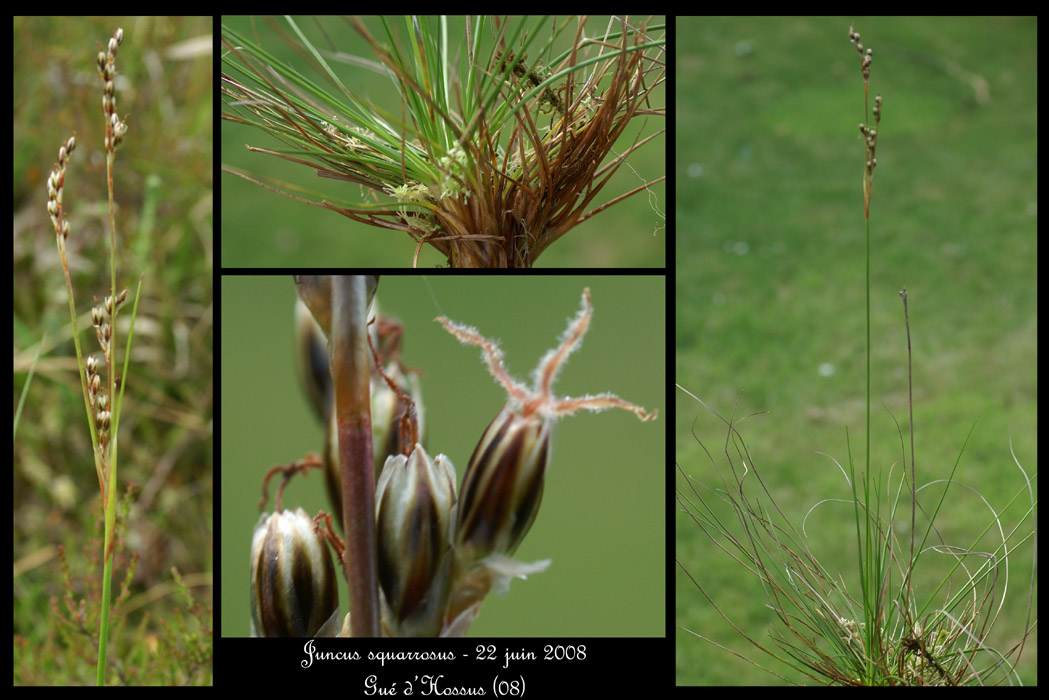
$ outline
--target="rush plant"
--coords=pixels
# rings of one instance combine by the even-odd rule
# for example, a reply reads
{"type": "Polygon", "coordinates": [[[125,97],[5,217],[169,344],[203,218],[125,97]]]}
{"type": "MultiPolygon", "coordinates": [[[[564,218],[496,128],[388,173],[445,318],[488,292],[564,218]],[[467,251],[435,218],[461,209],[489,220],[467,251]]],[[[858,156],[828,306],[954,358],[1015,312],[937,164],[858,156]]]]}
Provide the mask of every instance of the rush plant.
{"type": "Polygon", "coordinates": [[[57,164],[48,179],[48,211],[53,226],[66,284],[78,367],[93,450],[93,457],[104,509],[105,534],[103,556],[102,606],[99,624],[98,656],[96,680],[98,685],[104,685],[114,552],[117,499],[118,431],[123,394],[126,383],[132,336],[141,285],[140,278],[132,310],[122,368],[118,370],[117,316],[129,297],[127,288],[117,293],[116,248],[116,228],[113,175],[116,153],[128,130],[126,119],[118,117],[115,93],[116,55],[123,38],[123,29],[117,29],[108,43],[107,50],[98,52],[97,67],[103,86],[103,109],[106,131],[104,150],[106,158],[110,229],[110,276],[108,294],[92,308],[91,315],[101,353],[85,355],[81,350],[76,308],[66,251],[66,242],[71,232],[70,219],[63,203],[67,166],[76,145],[75,133],[60,147],[57,164]]]}
{"type": "MultiPolygon", "coordinates": [[[[906,288],[900,291],[907,342],[909,446],[898,423],[900,468],[876,469],[871,460],[870,400],[871,206],[883,101],[877,94],[871,107],[869,85],[873,55],[850,26],[849,37],[858,52],[864,87],[864,121],[858,126],[864,142],[862,196],[866,236],[866,459],[854,459],[850,444],[845,465],[832,458],[845,480],[850,498],[825,498],[812,506],[799,528],[775,500],[744,440],[734,414],[724,419],[701,399],[678,386],[727,426],[721,459],[702,446],[716,470],[721,485],[709,486],[677,466],[686,486],[677,488],[677,501],[684,514],[719,548],[761,581],[771,621],[770,642],[748,636],[697,574],[680,557],[677,563],[713,608],[757,649],[816,682],[840,685],[986,685],[1021,682],[1015,667],[1038,620],[1033,620],[1034,570],[1027,588],[1027,620],[1012,625],[1023,631],[1004,649],[992,644],[992,631],[1001,618],[1010,586],[1010,561],[1019,547],[1035,545],[1037,502],[1030,477],[1013,454],[1019,486],[1009,503],[994,504],[955,478],[968,438],[947,473],[920,485],[915,445],[909,312],[906,288]],[[845,504],[851,516],[846,539],[855,546],[855,573],[831,569],[807,545],[806,520],[820,507],[837,503],[845,504]],[[950,506],[963,488],[977,495],[985,509],[978,512],[984,526],[959,537],[958,510],[950,506]]],[[[719,647],[701,628],[687,631],[719,647]]],[[[964,519],[973,523],[977,515],[968,511],[964,519]]]]}
{"type": "Polygon", "coordinates": [[[361,223],[408,235],[415,244],[414,266],[423,246],[433,246],[452,267],[531,267],[547,248],[579,224],[632,195],[648,191],[665,177],[657,177],[600,204],[597,199],[611,178],[637,150],[664,132],[622,140],[634,126],[665,113],[657,101],[666,73],[663,28],[646,19],[615,18],[595,37],[582,17],[552,22],[547,18],[478,16],[462,19],[405,16],[402,26],[381,17],[382,32],[376,37],[358,17],[349,21],[374,53],[374,58],[354,57],[315,45],[294,19],[285,17],[288,32],[271,19],[274,28],[318,74],[316,78],[277,58],[255,38],[224,25],[222,91],[225,120],[261,130],[285,144],[280,150],[248,146],[248,150],[308,166],[317,176],[347,183],[347,196],[360,192],[365,201],[308,192],[306,198],[292,192],[302,189],[281,183],[275,186],[230,165],[223,170],[302,202],[330,210],[361,223]],[[337,60],[382,71],[394,83],[400,110],[388,112],[339,76],[337,60]]]}

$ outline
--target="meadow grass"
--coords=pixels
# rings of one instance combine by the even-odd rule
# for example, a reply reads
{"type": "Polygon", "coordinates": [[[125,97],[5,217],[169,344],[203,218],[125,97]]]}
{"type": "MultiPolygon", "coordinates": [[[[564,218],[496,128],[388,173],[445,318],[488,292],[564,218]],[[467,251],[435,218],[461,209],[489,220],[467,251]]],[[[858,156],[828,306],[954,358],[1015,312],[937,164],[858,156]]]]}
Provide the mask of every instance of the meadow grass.
{"type": "MultiPolygon", "coordinates": [[[[706,188],[740,182],[710,203],[698,245],[679,244],[678,315],[678,380],[720,409],[735,402],[736,384],[745,388],[736,417],[767,406],[772,412],[741,429],[773,495],[799,528],[809,508],[826,495],[848,498],[841,470],[811,454],[819,448],[835,454],[848,469],[843,441],[843,424],[851,429],[853,456],[864,462],[862,375],[864,362],[863,265],[855,250],[863,247],[863,232],[848,233],[844,218],[855,218],[858,160],[840,155],[863,148],[855,139],[824,135],[828,119],[813,102],[827,99],[829,87],[806,88],[798,73],[818,75],[819,43],[809,40],[821,21],[792,21],[777,32],[753,19],[720,27],[717,20],[700,24],[686,35],[707,43],[701,57],[720,51],[737,57],[722,74],[705,74],[706,97],[733,94],[718,104],[730,112],[763,90],[780,91],[764,110],[750,110],[739,120],[720,118],[720,131],[736,133],[716,142],[759,146],[730,153],[719,146],[708,153],[706,188]],[[810,182],[785,175],[798,168],[841,174],[832,188],[820,186],[802,197],[800,184],[810,182]],[[766,71],[783,79],[751,85],[739,78],[752,70],[766,71]],[[746,205],[749,197],[775,203],[775,225],[756,208],[746,205]],[[803,124],[784,118],[803,103],[815,117],[803,124]],[[766,36],[767,42],[753,43],[749,55],[743,37],[766,36]],[[831,144],[842,149],[834,159],[822,157],[831,144]],[[745,233],[759,224],[769,235],[745,233]],[[773,120],[777,131],[754,126],[773,120]],[[805,144],[805,155],[790,147],[805,144]],[[701,339],[699,356],[690,350],[701,339]]],[[[961,171],[928,157],[914,160],[890,153],[894,179],[902,169],[903,188],[882,174],[875,190],[876,214],[892,225],[876,236],[873,281],[872,464],[889,466],[903,457],[896,427],[881,398],[907,428],[906,339],[896,290],[904,280],[912,294],[912,330],[915,335],[915,423],[917,427],[919,484],[923,465],[945,479],[973,421],[980,417],[957,471],[963,481],[974,482],[997,508],[1008,502],[1023,481],[988,478],[1010,468],[1009,433],[1021,457],[1033,455],[1033,388],[1025,369],[1033,365],[1033,317],[1023,313],[1034,268],[1005,252],[1031,244],[1030,227],[1010,230],[994,240],[1002,249],[976,262],[971,252],[990,243],[965,219],[932,251],[918,244],[933,234],[906,217],[892,217],[898,194],[916,174],[932,172],[949,184],[935,191],[940,197],[966,190],[969,181],[980,177],[979,166],[961,171]],[[981,294],[1000,267],[1015,268],[993,301],[981,294]],[[1007,315],[991,311],[1004,299],[1014,300],[1007,315]],[[961,261],[953,267],[941,264],[944,256],[961,261]],[[972,302],[952,309],[952,298],[972,302]],[[958,387],[959,371],[970,381],[958,387]]],[[[708,576],[743,628],[764,639],[768,620],[761,588],[741,567],[717,566],[708,542],[691,523],[678,522],[679,558],[708,576]]],[[[748,664],[709,647],[683,644],[679,635],[679,682],[776,681],[750,672],[748,664]]],[[[855,536],[844,539],[840,518],[853,515],[823,506],[809,518],[807,543],[833,571],[855,569],[855,536]]],[[[740,650],[731,627],[700,610],[692,582],[678,577],[678,620],[740,650]]],[[[913,59],[932,44],[955,59],[965,25],[948,23],[910,50],[890,45],[874,59],[884,77],[887,63],[913,59]]],[[[678,460],[681,465],[707,463],[690,430],[698,412],[693,399],[679,395],[678,460]]],[[[911,153],[935,141],[916,144],[913,134],[926,128],[915,116],[913,92],[907,89],[894,129],[911,153]]],[[[1002,640],[1023,638],[1026,599],[1020,594],[1016,609],[1008,599],[998,627],[1002,640]]],[[[962,131],[988,119],[1004,126],[1011,107],[992,102],[975,118],[957,108],[951,125],[962,131]]],[[[961,518],[975,506],[960,493],[946,500],[940,522],[961,518]]],[[[1030,556],[1022,552],[1012,560],[1014,585],[1030,572],[1030,556]]],[[[719,456],[722,438],[709,439],[709,422],[696,425],[712,453],[719,456]]],[[[984,195],[1015,198],[1026,189],[1008,191],[988,180],[984,195]]],[[[850,85],[856,84],[854,61],[842,62],[850,85]]],[[[1018,177],[1028,161],[1020,160],[1004,176],[1018,177]]],[[[1030,683],[1034,666],[1021,663],[1020,676],[1030,683]]],[[[855,119],[836,107],[832,112],[854,128],[855,119]]],[[[980,214],[979,203],[968,203],[960,211],[980,214]]],[[[689,105],[682,105],[682,122],[689,122],[689,105]]],[[[945,218],[959,213],[958,207],[946,207],[945,218]]],[[[1005,103],[1020,96],[1006,90],[1005,103]]],[[[713,112],[691,112],[701,120],[713,112]]],[[[925,95],[948,91],[926,88],[925,95]]]]}
{"type": "MultiPolygon", "coordinates": [[[[834,461],[847,487],[814,502],[803,515],[780,507],[739,430],[742,419],[722,417],[695,395],[678,388],[725,424],[725,438],[705,444],[693,433],[709,461],[702,470],[679,465],[678,503],[685,528],[693,527],[709,538],[694,546],[720,551],[723,561],[709,569],[690,566],[694,550],[678,547],[678,567],[720,618],[749,644],[776,660],[732,648],[710,634],[720,626],[694,623],[687,613],[680,629],[784,681],[855,685],[938,685],[1024,683],[1013,667],[1029,643],[1028,633],[994,647],[1001,634],[991,634],[1002,616],[1008,594],[1029,606],[1033,603],[1035,578],[1030,569],[1016,565],[1017,553],[1035,549],[1034,531],[1029,524],[1035,504],[1032,484],[1019,461],[1014,461],[1021,485],[1010,502],[996,507],[970,486],[952,481],[953,473],[921,484],[917,501],[907,491],[906,469],[885,469],[869,482],[862,473],[834,461]],[[761,585],[725,589],[721,572],[736,565],[761,585]],[[834,533],[836,547],[813,549],[810,533],[821,529],[834,533]],[[748,595],[765,601],[765,616],[745,616],[748,595]],[[909,527],[908,515],[920,518],[916,527],[909,527]],[[847,522],[854,514],[855,538],[847,522]],[[848,554],[860,559],[847,568],[848,554]],[[957,506],[965,506],[964,516],[958,517],[957,506]],[[839,570],[823,562],[845,565],[839,570]]],[[[1018,620],[1032,633],[1038,619],[1030,606],[1018,620]]],[[[679,638],[679,661],[690,643],[679,638]]],[[[1036,642],[1032,637],[1029,652],[1036,654],[1036,642]]],[[[679,611],[690,607],[679,598],[679,611]]],[[[907,451],[900,433],[901,453],[907,451]]]]}
{"type": "Polygon", "coordinates": [[[208,518],[184,515],[209,498],[210,454],[207,402],[211,373],[210,318],[202,307],[207,256],[194,244],[210,238],[210,187],[202,186],[196,157],[200,128],[197,96],[211,93],[193,78],[212,74],[199,45],[210,42],[210,22],[156,18],[94,21],[81,18],[29,17],[16,19],[16,132],[15,320],[16,372],[24,355],[41,354],[15,445],[15,684],[96,683],[104,671],[106,683],[208,683],[210,678],[210,612],[186,596],[190,587],[210,592],[208,518]],[[151,298],[139,310],[133,351],[126,345],[136,297],[133,278],[145,269],[151,298]],[[117,159],[107,158],[107,138],[122,130],[110,120],[119,100],[119,122],[134,110],[117,159]],[[115,73],[105,76],[115,26],[126,28],[115,73]],[[83,430],[88,357],[97,368],[98,388],[90,387],[89,430],[83,430]],[[62,159],[61,142],[69,168],[55,180],[47,177],[47,165],[62,159]],[[119,421],[120,470],[116,471],[117,411],[126,388],[125,414],[119,421]],[[147,79],[142,52],[160,51],[147,79]],[[92,303],[111,328],[93,327],[92,303]],[[168,648],[164,662],[148,661],[151,649],[168,648]],[[130,288],[121,310],[106,297],[119,297],[125,285],[130,288]],[[180,109],[164,101],[179,85],[180,109]],[[109,452],[97,471],[88,466],[99,452],[109,452]],[[110,333],[110,353],[103,353],[98,337],[110,333]],[[111,98],[101,119],[99,92],[111,98]],[[98,437],[109,413],[105,449],[98,437]],[[70,340],[76,336],[81,347],[79,360],[70,340]],[[169,610],[180,622],[165,627],[169,610]],[[166,217],[167,207],[180,208],[177,216],[166,217]],[[75,316],[71,319],[70,297],[75,292],[75,316]],[[56,229],[63,233],[56,253],[56,229]],[[67,139],[76,130],[75,148],[67,139]]]}
{"type": "Polygon", "coordinates": [[[119,118],[116,104],[115,83],[116,73],[115,58],[124,33],[119,27],[109,40],[106,51],[98,53],[96,66],[103,85],[103,111],[106,127],[105,145],[109,216],[110,283],[105,301],[92,307],[91,317],[102,354],[95,354],[92,349],[81,350],[77,320],[77,313],[68,261],[66,245],[71,229],[68,207],[64,206],[66,170],[76,145],[75,134],[60,146],[57,164],[48,179],[48,212],[54,229],[65,281],[77,360],[77,373],[80,379],[92,446],[92,452],[105,512],[104,567],[98,642],[96,683],[100,686],[105,683],[113,565],[115,561],[118,445],[118,428],[130,357],[131,343],[142,282],[141,276],[132,308],[122,368],[118,364],[118,312],[128,299],[128,289],[119,292],[116,283],[116,231],[114,197],[114,172],[115,155],[127,131],[126,118],[119,118]]]}

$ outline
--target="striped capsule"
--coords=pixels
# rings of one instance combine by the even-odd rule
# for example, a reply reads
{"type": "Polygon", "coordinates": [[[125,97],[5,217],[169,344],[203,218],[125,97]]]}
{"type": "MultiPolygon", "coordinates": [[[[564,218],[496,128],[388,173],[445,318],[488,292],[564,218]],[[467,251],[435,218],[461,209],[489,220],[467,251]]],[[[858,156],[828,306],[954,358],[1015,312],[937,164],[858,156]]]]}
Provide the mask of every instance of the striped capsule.
{"type": "Polygon", "coordinates": [[[387,460],[376,489],[378,575],[384,603],[383,620],[393,636],[439,636],[450,588],[451,562],[449,536],[449,521],[455,498],[455,470],[449,459],[442,454],[432,459],[420,444],[416,444],[410,455],[392,455],[387,460]]]}
{"type": "Polygon", "coordinates": [[[261,516],[254,530],[251,555],[251,602],[253,635],[264,637],[315,637],[338,607],[335,571],[327,546],[314,529],[314,521],[300,508],[261,516]]]}
{"type": "Polygon", "coordinates": [[[509,556],[515,551],[532,526],[540,506],[545,475],[549,459],[550,437],[553,421],[535,414],[525,416],[505,406],[485,430],[470,459],[462,484],[455,538],[456,547],[479,558],[495,553],[509,556]]]}

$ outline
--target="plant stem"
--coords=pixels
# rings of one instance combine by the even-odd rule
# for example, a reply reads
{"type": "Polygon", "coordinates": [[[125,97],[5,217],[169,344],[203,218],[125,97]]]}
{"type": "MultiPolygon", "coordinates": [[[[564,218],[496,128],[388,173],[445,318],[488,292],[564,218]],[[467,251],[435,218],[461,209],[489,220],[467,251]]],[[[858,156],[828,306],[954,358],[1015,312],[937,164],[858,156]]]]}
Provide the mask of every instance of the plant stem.
{"type": "Polygon", "coordinates": [[[74,344],[78,360],[77,364],[92,442],[92,451],[101,493],[105,504],[105,487],[104,470],[100,452],[98,448],[98,440],[95,425],[93,408],[90,401],[84,368],[84,362],[79,341],[79,332],[76,317],[75,304],[64,244],[60,240],[59,247],[67,289],[70,310],[74,344]]]}
{"type": "MultiPolygon", "coordinates": [[[[866,434],[865,442],[866,446],[864,492],[864,503],[869,507],[870,497],[871,449],[871,429],[870,425],[871,411],[871,366],[870,301],[870,273],[871,265],[870,240],[869,198],[865,196],[866,246],[866,402],[865,410],[866,434]]],[[[866,525],[865,552],[865,560],[861,564],[861,571],[866,582],[864,594],[864,602],[867,636],[867,649],[874,649],[873,644],[878,637],[876,621],[878,613],[874,604],[876,596],[871,590],[877,588],[876,578],[869,578],[872,572],[871,549],[872,548],[870,518],[869,512],[865,509],[862,517],[866,525]]],[[[869,678],[875,674],[872,663],[868,656],[867,672],[869,678]]]]}
{"type": "MultiPolygon", "coordinates": [[[[112,437],[108,478],[109,482],[103,490],[104,521],[105,525],[102,606],[100,625],[99,652],[96,673],[96,682],[99,686],[104,685],[104,678],[111,592],[111,583],[114,553],[116,498],[116,485],[119,424],[123,393],[127,381],[122,381],[119,398],[110,400],[114,408],[112,423],[112,437]]],[[[124,364],[121,376],[126,379],[127,374],[133,330],[142,283],[142,278],[140,277],[132,313],[124,359],[124,364]]],[[[113,381],[111,368],[111,386],[113,381]]],[[[114,302],[114,314],[116,306],[114,302]]]]}
{"type": "Polygon", "coordinates": [[[375,481],[371,442],[372,438],[370,410],[370,376],[367,331],[368,292],[366,276],[334,276],[332,280],[332,316],[330,342],[330,364],[334,387],[343,492],[343,518],[346,541],[343,563],[349,588],[350,632],[353,637],[378,637],[378,585],[375,536],[375,481]]]}
{"type": "MultiPolygon", "coordinates": [[[[112,574],[114,560],[117,468],[117,440],[120,410],[125,382],[121,382],[120,401],[115,396],[115,353],[118,310],[126,298],[127,290],[118,296],[116,286],[114,183],[113,178],[115,152],[127,129],[126,123],[118,119],[114,92],[115,56],[124,32],[118,28],[108,43],[108,53],[99,52],[97,64],[103,83],[103,110],[106,117],[107,184],[110,215],[110,288],[104,302],[92,308],[92,318],[103,353],[107,372],[106,391],[101,389],[97,361],[92,355],[86,360],[80,345],[76,310],[65,245],[70,229],[62,204],[62,192],[69,158],[76,145],[75,134],[60,147],[58,164],[48,180],[48,209],[54,229],[67,289],[74,343],[77,357],[77,371],[81,385],[91,438],[93,455],[102,498],[105,533],[103,559],[104,565],[96,679],[98,685],[104,685],[110,609],[112,574]]],[[[132,335],[129,329],[123,371],[126,378],[132,335]]],[[[136,313],[141,287],[141,278],[135,300],[136,313]]],[[[129,325],[133,329],[135,312],[129,325]]]]}
{"type": "Polygon", "coordinates": [[[101,687],[104,683],[107,641],[108,635],[114,543],[116,502],[116,447],[114,438],[108,488],[108,502],[105,506],[104,570],[103,575],[102,606],[100,617],[100,626],[99,649],[96,673],[96,684],[101,687]]]}
{"type": "MultiPolygon", "coordinates": [[[[105,524],[102,605],[100,624],[99,651],[96,673],[96,684],[100,686],[104,685],[113,559],[113,543],[115,527],[116,478],[117,470],[117,426],[114,421],[107,478],[108,483],[103,492],[104,520],[105,524]]],[[[116,413],[114,398],[115,378],[115,357],[113,349],[116,345],[116,319],[117,313],[115,273],[115,220],[113,174],[115,149],[110,148],[107,153],[107,180],[110,217],[110,247],[111,279],[110,294],[113,301],[110,317],[110,323],[113,329],[113,335],[105,354],[108,371],[108,395],[116,413]]],[[[107,122],[107,134],[112,138],[112,126],[107,122]]]]}
{"type": "Polygon", "coordinates": [[[912,586],[911,577],[915,562],[914,552],[916,519],[916,473],[914,439],[913,390],[911,347],[911,339],[909,327],[909,317],[906,287],[900,291],[905,315],[905,324],[907,335],[908,363],[908,393],[909,415],[909,429],[911,448],[911,459],[912,473],[911,484],[912,494],[911,505],[912,517],[910,541],[910,555],[906,578],[906,591],[909,602],[912,598],[912,586]]]}

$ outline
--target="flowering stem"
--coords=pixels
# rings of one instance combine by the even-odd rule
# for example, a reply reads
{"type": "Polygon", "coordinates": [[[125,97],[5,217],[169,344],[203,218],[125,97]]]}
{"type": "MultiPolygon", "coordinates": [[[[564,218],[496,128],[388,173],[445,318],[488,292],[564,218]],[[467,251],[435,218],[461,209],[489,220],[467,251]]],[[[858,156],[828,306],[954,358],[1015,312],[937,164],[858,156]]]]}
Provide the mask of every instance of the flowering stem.
{"type": "MultiPolygon", "coordinates": [[[[107,370],[107,388],[112,414],[112,428],[108,459],[103,458],[103,477],[105,485],[102,491],[105,522],[103,586],[96,682],[99,686],[104,685],[111,593],[111,584],[114,555],[117,471],[117,443],[119,414],[121,401],[117,401],[115,392],[116,376],[116,319],[120,305],[116,286],[114,181],[113,176],[116,151],[126,130],[126,125],[117,115],[114,87],[115,67],[115,56],[123,36],[123,30],[118,28],[109,42],[107,54],[98,54],[98,70],[104,86],[103,111],[106,121],[106,153],[107,183],[110,219],[110,262],[111,276],[110,295],[107,299],[108,321],[112,330],[112,336],[103,348],[107,370]]],[[[126,375],[131,336],[129,331],[123,379],[126,375]]],[[[134,306],[136,310],[141,286],[141,278],[134,306]]],[[[121,384],[121,400],[123,394],[124,380],[121,384]]]]}
{"type": "Polygon", "coordinates": [[[330,361],[334,387],[343,493],[343,517],[346,546],[343,561],[350,597],[350,634],[355,637],[379,637],[378,612],[378,584],[375,542],[375,480],[372,454],[370,404],[370,377],[367,335],[368,284],[366,276],[333,276],[332,281],[330,361]]]}

